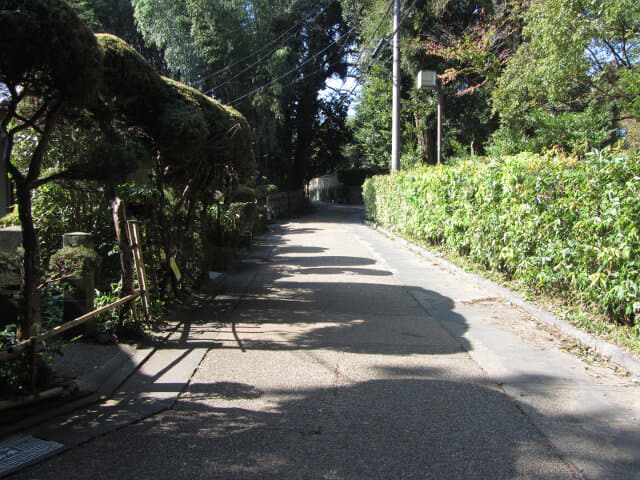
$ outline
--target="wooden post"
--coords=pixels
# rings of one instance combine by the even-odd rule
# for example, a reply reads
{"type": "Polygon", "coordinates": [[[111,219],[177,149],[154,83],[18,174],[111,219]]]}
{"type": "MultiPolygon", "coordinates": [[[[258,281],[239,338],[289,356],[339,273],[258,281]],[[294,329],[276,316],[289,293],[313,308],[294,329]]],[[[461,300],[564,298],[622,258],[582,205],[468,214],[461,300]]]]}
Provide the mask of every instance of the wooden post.
{"type": "Polygon", "coordinates": [[[36,392],[37,382],[37,352],[38,354],[37,345],[37,338],[32,336],[29,340],[29,351],[31,367],[31,388],[32,392],[36,392]]]}
{"type": "Polygon", "coordinates": [[[128,221],[129,238],[135,266],[136,268],[138,280],[138,284],[141,296],[142,304],[146,321],[150,322],[150,314],[149,299],[144,264],[139,237],[138,224],[134,221],[128,221]]]}

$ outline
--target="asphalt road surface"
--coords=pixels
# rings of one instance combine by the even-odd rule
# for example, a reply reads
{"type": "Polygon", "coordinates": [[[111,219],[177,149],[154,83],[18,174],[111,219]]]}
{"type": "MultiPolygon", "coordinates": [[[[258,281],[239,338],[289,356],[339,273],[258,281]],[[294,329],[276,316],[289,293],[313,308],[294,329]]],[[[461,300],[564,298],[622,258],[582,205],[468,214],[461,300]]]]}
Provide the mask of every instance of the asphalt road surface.
{"type": "MultiPolygon", "coordinates": [[[[286,223],[260,241],[229,276],[224,290],[192,313],[183,334],[184,353],[175,357],[175,363],[196,349],[204,349],[199,365],[188,367],[193,374],[172,405],[161,411],[93,439],[11,476],[16,479],[307,479],[640,479],[640,424],[637,383],[606,368],[588,364],[561,349],[563,341],[493,293],[424,260],[360,223],[361,209],[321,206],[314,215],[286,223]]],[[[94,416],[87,428],[101,421],[94,416]]]]}

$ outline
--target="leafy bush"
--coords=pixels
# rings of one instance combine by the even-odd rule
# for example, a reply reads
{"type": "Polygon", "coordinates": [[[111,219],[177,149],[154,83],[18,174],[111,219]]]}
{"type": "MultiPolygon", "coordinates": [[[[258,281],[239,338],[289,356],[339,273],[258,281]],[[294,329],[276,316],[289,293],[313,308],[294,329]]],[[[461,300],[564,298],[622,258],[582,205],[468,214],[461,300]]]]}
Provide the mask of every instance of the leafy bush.
{"type": "Polygon", "coordinates": [[[0,228],[4,228],[7,227],[20,225],[20,221],[18,215],[18,210],[16,205],[11,212],[0,218],[0,228]]]}
{"type": "Polygon", "coordinates": [[[50,268],[58,277],[71,277],[78,278],[82,276],[85,271],[95,271],[99,264],[100,258],[94,250],[84,247],[73,247],[65,246],[51,256],[49,264],[50,268]]]}
{"type": "Polygon", "coordinates": [[[358,187],[362,185],[366,179],[374,175],[388,172],[388,169],[376,168],[346,168],[337,171],[338,181],[347,186],[356,186],[358,187]]]}
{"type": "Polygon", "coordinates": [[[465,256],[487,269],[501,272],[508,278],[522,281],[542,292],[562,294],[565,298],[593,305],[615,321],[640,329],[640,155],[624,156],[611,153],[595,153],[580,161],[565,157],[528,154],[486,160],[462,161],[450,167],[425,167],[388,176],[378,176],[366,181],[363,190],[367,217],[404,236],[433,245],[439,245],[465,256]]]}

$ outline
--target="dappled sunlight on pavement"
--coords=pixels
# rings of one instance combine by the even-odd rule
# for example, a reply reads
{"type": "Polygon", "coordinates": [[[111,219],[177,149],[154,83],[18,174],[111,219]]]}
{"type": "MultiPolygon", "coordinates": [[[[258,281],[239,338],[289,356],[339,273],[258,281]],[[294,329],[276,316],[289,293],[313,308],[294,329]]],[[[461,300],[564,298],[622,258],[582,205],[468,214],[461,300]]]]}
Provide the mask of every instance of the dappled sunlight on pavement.
{"type": "MultiPolygon", "coordinates": [[[[257,249],[259,261],[242,262],[230,274],[225,288],[195,311],[190,322],[167,343],[168,351],[182,345],[182,355],[204,348],[209,349],[175,404],[148,418],[94,440],[13,477],[27,478],[316,479],[531,479],[535,480],[632,478],[639,456],[625,454],[638,446],[637,422],[615,422],[607,428],[604,419],[616,419],[611,404],[594,402],[575,389],[575,380],[555,363],[546,364],[537,356],[518,358],[525,344],[501,325],[520,322],[517,311],[478,286],[460,283],[408,255],[392,259],[393,245],[381,241],[359,224],[361,209],[324,207],[313,216],[283,225],[257,249]]],[[[150,365],[145,377],[168,380],[139,388],[139,399],[148,394],[145,388],[175,390],[169,371],[150,365]]]]}

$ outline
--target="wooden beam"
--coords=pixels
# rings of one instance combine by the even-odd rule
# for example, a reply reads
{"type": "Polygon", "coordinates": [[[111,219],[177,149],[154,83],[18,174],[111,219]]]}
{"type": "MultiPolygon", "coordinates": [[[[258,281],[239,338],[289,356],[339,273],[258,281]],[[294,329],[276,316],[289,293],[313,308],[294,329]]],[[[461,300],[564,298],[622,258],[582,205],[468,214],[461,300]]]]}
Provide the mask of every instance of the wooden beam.
{"type": "Polygon", "coordinates": [[[19,353],[28,348],[34,342],[39,343],[46,339],[57,335],[63,332],[80,325],[99,314],[136,299],[140,295],[140,291],[138,290],[133,293],[116,301],[85,314],[75,319],[53,328],[36,336],[30,338],[14,345],[9,349],[5,351],[0,351],[0,361],[5,361],[17,357],[19,353]]]}

